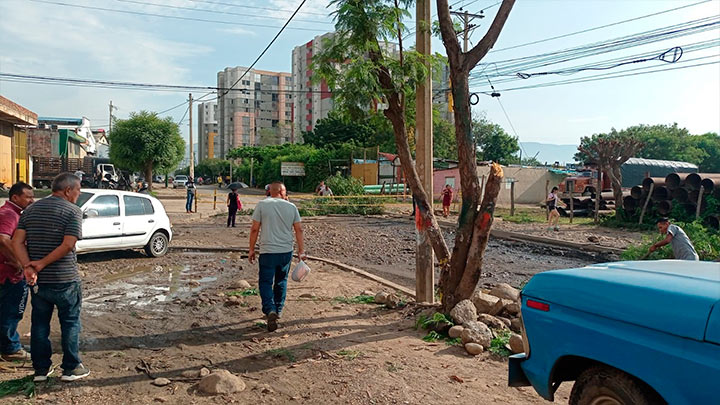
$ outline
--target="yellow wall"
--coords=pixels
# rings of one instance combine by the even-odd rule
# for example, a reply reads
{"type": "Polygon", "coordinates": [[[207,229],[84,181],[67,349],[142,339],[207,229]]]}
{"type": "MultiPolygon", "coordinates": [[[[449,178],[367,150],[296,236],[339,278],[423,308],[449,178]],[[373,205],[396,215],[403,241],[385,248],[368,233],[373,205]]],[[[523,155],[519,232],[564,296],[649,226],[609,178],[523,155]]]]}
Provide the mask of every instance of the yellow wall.
{"type": "Polygon", "coordinates": [[[13,184],[13,179],[12,175],[13,171],[12,146],[12,138],[8,136],[0,135],[0,182],[5,183],[6,186],[9,186],[13,184]]]}
{"type": "Polygon", "coordinates": [[[214,152],[214,139],[217,134],[214,132],[209,132],[208,135],[208,142],[207,157],[209,158],[213,158],[215,157],[214,152]]]}
{"type": "Polygon", "coordinates": [[[360,179],[364,185],[376,185],[378,182],[378,163],[370,163],[360,164],[352,163],[351,173],[352,177],[360,179]]]}
{"type": "Polygon", "coordinates": [[[28,163],[27,140],[27,133],[23,130],[15,129],[14,136],[15,162],[14,182],[17,181],[28,182],[28,163]]]}

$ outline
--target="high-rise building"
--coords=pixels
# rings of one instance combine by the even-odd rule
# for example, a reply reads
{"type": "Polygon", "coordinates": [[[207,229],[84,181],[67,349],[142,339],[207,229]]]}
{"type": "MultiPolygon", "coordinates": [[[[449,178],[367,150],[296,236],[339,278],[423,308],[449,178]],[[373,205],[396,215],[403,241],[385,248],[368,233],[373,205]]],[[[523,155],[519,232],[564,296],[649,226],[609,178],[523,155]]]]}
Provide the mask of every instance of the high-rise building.
{"type": "Polygon", "coordinates": [[[294,111],[294,134],[298,138],[302,131],[311,131],[319,119],[326,118],[333,107],[332,95],[325,81],[318,83],[312,83],[313,72],[311,68],[313,55],[318,53],[322,49],[323,41],[331,38],[335,34],[331,32],[316,37],[304,44],[294,48],[292,52],[293,107],[294,111]]]}
{"type": "Polygon", "coordinates": [[[218,106],[216,101],[207,101],[199,104],[197,114],[198,153],[197,160],[201,161],[208,158],[214,158],[219,156],[220,146],[220,140],[218,136],[218,122],[216,117],[218,106]]]}
{"type": "Polygon", "coordinates": [[[290,73],[265,71],[252,69],[245,74],[247,67],[235,67],[219,72],[217,77],[218,89],[234,89],[225,94],[223,90],[218,100],[217,118],[219,129],[219,148],[215,153],[216,157],[224,158],[230,149],[242,146],[281,144],[289,142],[296,142],[292,125],[292,85],[290,73]],[[234,85],[241,78],[240,82],[234,85]]]}

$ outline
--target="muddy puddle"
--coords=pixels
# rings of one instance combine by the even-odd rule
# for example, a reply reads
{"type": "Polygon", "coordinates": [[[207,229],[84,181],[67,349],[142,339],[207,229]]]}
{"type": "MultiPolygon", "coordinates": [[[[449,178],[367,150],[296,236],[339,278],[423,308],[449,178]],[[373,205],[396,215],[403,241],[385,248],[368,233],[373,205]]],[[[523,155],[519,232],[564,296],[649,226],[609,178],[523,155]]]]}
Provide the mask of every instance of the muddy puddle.
{"type": "Polygon", "coordinates": [[[139,265],[121,269],[106,274],[100,279],[98,284],[83,301],[83,309],[92,313],[100,313],[118,309],[141,308],[145,310],[161,310],[160,304],[177,299],[182,299],[199,292],[217,281],[217,276],[203,274],[189,264],[183,265],[139,265]]]}

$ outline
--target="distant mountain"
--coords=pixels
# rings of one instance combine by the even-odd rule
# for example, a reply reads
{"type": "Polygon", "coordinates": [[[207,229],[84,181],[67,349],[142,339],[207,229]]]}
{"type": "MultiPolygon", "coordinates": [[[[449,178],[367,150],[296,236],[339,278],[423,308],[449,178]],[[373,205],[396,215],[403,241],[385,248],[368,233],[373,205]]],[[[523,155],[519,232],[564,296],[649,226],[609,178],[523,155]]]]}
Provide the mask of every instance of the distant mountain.
{"type": "Polygon", "coordinates": [[[542,163],[552,164],[557,161],[561,164],[570,163],[574,162],[573,156],[577,151],[577,145],[560,145],[535,142],[520,142],[523,149],[523,158],[527,156],[532,157],[537,154],[536,159],[542,163]]]}

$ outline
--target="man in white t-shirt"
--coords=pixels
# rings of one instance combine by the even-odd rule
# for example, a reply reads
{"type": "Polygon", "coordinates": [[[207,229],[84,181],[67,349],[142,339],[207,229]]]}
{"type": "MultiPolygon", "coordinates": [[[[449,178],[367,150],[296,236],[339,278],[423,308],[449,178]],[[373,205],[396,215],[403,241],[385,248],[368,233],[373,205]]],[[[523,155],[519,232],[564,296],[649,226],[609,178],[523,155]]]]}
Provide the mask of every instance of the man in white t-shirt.
{"type": "Polygon", "coordinates": [[[259,234],[260,238],[259,271],[259,287],[262,304],[262,311],[267,317],[268,332],[277,330],[277,321],[283,308],[286,295],[287,281],[293,250],[293,230],[297,241],[298,255],[302,261],[305,257],[301,220],[297,207],[286,199],[286,188],[282,182],[274,182],[269,186],[270,197],[258,202],[252,216],[252,225],[249,240],[249,262],[254,263],[256,255],[255,247],[259,234]]]}

